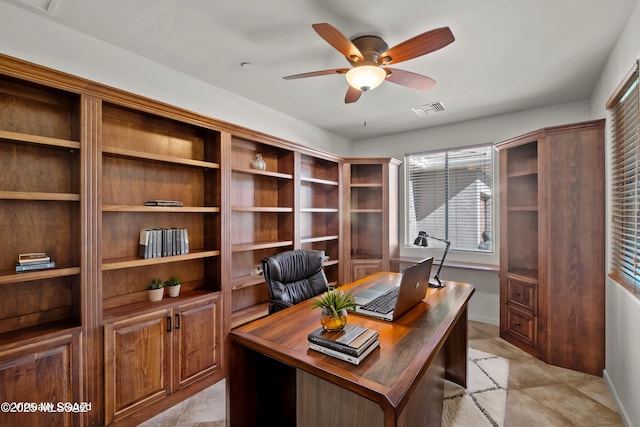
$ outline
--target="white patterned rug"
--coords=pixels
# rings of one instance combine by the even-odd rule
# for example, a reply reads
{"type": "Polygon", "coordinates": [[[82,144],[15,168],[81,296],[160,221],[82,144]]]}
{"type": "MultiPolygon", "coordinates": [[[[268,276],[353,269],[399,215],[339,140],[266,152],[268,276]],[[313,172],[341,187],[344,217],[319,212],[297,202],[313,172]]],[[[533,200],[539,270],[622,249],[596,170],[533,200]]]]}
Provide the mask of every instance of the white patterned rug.
{"type": "Polygon", "coordinates": [[[469,352],[468,385],[467,389],[445,380],[445,394],[442,427],[500,427],[504,426],[509,368],[509,360],[470,348],[469,352]]]}

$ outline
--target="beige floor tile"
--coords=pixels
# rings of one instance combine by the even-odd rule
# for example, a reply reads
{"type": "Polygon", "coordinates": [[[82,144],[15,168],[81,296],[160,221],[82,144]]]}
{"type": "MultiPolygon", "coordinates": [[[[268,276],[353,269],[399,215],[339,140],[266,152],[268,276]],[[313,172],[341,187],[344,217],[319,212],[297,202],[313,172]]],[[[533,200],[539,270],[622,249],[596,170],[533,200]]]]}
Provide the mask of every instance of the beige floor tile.
{"type": "Polygon", "coordinates": [[[541,405],[565,418],[569,419],[574,425],[583,426],[596,426],[609,425],[620,421],[619,415],[614,411],[592,399],[577,390],[565,384],[556,384],[549,386],[528,388],[522,391],[534,399],[541,405]]]}
{"type": "Polygon", "coordinates": [[[569,427],[574,425],[571,420],[558,413],[553,411],[542,405],[534,398],[519,390],[508,390],[505,420],[505,427],[551,427],[555,426],[562,427],[569,427]]]}
{"type": "Polygon", "coordinates": [[[595,377],[595,379],[589,379],[580,381],[570,382],[566,383],[570,386],[578,390],[592,399],[612,410],[617,412],[617,408],[611,396],[607,387],[601,378],[595,377]]]}
{"type": "MultiPolygon", "coordinates": [[[[477,322],[469,322],[469,347],[506,358],[510,360],[509,381],[505,419],[505,427],[624,427],[602,378],[548,365],[505,341],[499,337],[499,328],[495,325],[490,325],[477,322]]],[[[144,423],[142,427],[224,427],[225,407],[225,382],[221,381],[217,384],[144,423]]]]}

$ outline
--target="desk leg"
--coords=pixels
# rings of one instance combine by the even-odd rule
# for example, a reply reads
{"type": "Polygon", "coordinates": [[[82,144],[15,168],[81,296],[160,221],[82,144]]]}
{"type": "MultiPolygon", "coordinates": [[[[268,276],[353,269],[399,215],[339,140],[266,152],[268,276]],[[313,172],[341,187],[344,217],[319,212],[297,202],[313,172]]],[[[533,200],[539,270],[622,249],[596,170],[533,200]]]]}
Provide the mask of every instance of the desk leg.
{"type": "Polygon", "coordinates": [[[445,365],[446,369],[445,374],[446,379],[466,388],[467,384],[468,356],[468,320],[467,316],[468,310],[466,305],[459,318],[445,344],[445,365]]]}

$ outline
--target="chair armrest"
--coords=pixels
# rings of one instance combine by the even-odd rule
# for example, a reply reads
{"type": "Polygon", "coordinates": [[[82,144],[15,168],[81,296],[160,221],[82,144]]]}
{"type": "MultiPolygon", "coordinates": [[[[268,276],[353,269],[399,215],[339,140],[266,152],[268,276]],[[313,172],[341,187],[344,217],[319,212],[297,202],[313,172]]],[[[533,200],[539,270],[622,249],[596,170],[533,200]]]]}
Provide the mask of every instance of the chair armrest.
{"type": "Polygon", "coordinates": [[[269,300],[272,305],[269,310],[270,314],[281,310],[290,307],[294,305],[291,303],[280,300],[269,300]]]}

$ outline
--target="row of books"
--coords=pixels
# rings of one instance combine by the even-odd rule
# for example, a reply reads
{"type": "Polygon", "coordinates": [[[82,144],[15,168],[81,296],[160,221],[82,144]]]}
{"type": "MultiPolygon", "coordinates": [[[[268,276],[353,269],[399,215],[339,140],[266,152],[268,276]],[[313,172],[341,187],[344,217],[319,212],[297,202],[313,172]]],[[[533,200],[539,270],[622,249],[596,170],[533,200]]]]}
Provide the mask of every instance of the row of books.
{"type": "Polygon", "coordinates": [[[37,253],[30,253],[20,254],[16,263],[16,272],[32,271],[37,270],[50,269],[55,268],[55,263],[47,253],[39,252],[37,253]]]}
{"type": "Polygon", "coordinates": [[[308,348],[322,353],[348,362],[357,365],[380,345],[379,334],[377,331],[357,325],[347,324],[343,330],[338,332],[334,332],[324,331],[322,327],[308,334],[308,348]]]}
{"type": "Polygon", "coordinates": [[[150,258],[163,257],[187,254],[189,253],[189,242],[187,229],[175,228],[156,228],[152,229],[141,229],[139,243],[139,256],[143,258],[150,258]]]}

